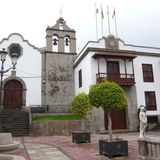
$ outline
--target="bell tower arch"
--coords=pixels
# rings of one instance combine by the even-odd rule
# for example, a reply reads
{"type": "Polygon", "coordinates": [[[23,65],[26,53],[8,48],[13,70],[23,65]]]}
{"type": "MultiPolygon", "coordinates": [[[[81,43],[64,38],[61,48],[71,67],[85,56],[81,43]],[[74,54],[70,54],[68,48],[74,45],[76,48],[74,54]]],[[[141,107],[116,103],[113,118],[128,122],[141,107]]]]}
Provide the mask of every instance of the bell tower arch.
{"type": "Polygon", "coordinates": [[[57,21],[55,25],[51,27],[47,27],[46,32],[46,47],[43,52],[42,57],[42,105],[49,107],[49,111],[52,112],[68,112],[70,103],[75,94],[74,89],[75,91],[74,78],[74,69],[73,65],[74,59],[76,55],[76,42],[75,31],[69,27],[68,27],[66,23],[62,17],[60,17],[57,21]]]}
{"type": "Polygon", "coordinates": [[[74,30],[69,28],[66,24],[66,23],[62,17],[60,17],[57,21],[57,22],[54,26],[50,27],[47,27],[46,32],[47,32],[46,39],[46,50],[49,51],[53,51],[53,47],[54,45],[58,45],[58,51],[56,52],[65,52],[65,45],[68,46],[70,46],[70,50],[69,53],[75,53],[76,51],[76,43],[75,32],[74,30]],[[54,36],[57,36],[57,39],[54,38],[54,36]]]}

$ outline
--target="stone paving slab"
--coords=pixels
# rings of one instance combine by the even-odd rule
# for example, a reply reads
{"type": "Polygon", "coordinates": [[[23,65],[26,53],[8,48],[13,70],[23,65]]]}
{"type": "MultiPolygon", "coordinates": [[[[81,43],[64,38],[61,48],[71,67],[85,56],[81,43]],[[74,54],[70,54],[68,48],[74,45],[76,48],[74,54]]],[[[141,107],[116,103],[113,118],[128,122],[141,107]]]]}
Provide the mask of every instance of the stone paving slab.
{"type": "MultiPolygon", "coordinates": [[[[3,154],[7,154],[20,155],[26,158],[24,159],[27,160],[32,160],[31,157],[31,153],[36,159],[32,159],[35,160],[51,160],[48,158],[60,158],[58,159],[53,159],[56,160],[66,160],[65,158],[67,157],[67,160],[111,160],[106,156],[102,155],[99,154],[99,148],[98,143],[99,139],[109,136],[106,134],[91,134],[91,143],[83,143],[77,144],[72,142],[72,137],[70,136],[41,136],[33,137],[35,136],[19,137],[14,137],[14,140],[20,141],[21,143],[20,147],[18,149],[10,151],[3,152],[3,154]],[[40,159],[40,157],[41,156],[44,158],[40,159]],[[61,154],[62,158],[59,157],[61,154]],[[42,152],[46,154],[41,154],[42,152]]],[[[129,153],[128,156],[120,156],[112,158],[114,160],[137,160],[138,152],[138,144],[137,139],[139,135],[139,133],[135,132],[131,133],[114,133],[113,136],[116,137],[118,136],[123,139],[128,140],[128,149],[129,153]]],[[[147,136],[152,137],[160,137],[160,132],[147,132],[147,136]]]]}
{"type": "Polygon", "coordinates": [[[50,145],[45,144],[33,143],[24,143],[25,146],[29,155],[31,160],[70,160],[70,158],[68,157],[61,151],[55,147],[50,145]]]}

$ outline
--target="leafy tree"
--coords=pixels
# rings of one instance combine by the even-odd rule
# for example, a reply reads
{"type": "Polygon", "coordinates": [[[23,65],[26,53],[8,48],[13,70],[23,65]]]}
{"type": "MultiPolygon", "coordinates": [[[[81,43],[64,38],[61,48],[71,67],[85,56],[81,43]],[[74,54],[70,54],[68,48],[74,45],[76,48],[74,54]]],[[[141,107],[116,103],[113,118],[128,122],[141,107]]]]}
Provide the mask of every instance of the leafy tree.
{"type": "Polygon", "coordinates": [[[126,97],[123,90],[118,84],[112,82],[106,81],[102,81],[104,82],[98,83],[92,86],[89,92],[89,96],[90,102],[92,105],[98,108],[101,107],[105,110],[107,111],[108,122],[109,140],[110,141],[112,141],[112,122],[110,112],[111,114],[112,109],[119,108],[126,108],[127,106],[127,102],[126,97]]]}
{"type": "MultiPolygon", "coordinates": [[[[83,121],[84,119],[85,118],[87,114],[89,114],[93,107],[92,106],[89,100],[88,94],[87,94],[83,92],[74,97],[72,101],[71,102],[71,110],[73,113],[81,115],[83,117],[83,121]]],[[[84,131],[84,121],[83,122],[83,126],[82,127],[84,131]]]]}

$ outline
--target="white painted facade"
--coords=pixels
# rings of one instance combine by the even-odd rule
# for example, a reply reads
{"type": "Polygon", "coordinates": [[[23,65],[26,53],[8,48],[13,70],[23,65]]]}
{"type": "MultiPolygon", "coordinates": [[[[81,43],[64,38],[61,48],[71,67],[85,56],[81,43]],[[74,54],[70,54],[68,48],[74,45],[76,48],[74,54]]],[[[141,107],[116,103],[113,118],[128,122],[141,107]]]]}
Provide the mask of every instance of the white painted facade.
{"type": "MultiPolygon", "coordinates": [[[[7,51],[9,46],[12,44],[18,44],[21,46],[22,50],[22,55],[18,58],[16,68],[16,76],[21,78],[25,83],[27,89],[26,94],[26,106],[35,105],[41,105],[41,53],[39,49],[32,45],[19,34],[17,33],[13,33],[8,36],[8,38],[4,38],[0,43],[0,50],[4,49],[3,48],[7,51]]],[[[7,54],[6,62],[5,60],[4,70],[8,69],[8,68],[12,67],[12,64],[11,59],[7,54]]],[[[4,81],[7,77],[11,76],[11,70],[4,75],[3,79],[4,81]]]]}
{"type": "Polygon", "coordinates": [[[159,73],[160,65],[160,48],[148,47],[141,46],[137,46],[126,44],[125,45],[123,41],[120,41],[119,45],[119,49],[136,51],[140,53],[139,54],[134,60],[134,64],[135,78],[137,94],[137,102],[138,106],[143,105],[145,105],[145,101],[144,92],[147,91],[155,91],[156,95],[157,110],[153,111],[147,111],[147,115],[160,115],[160,100],[159,102],[160,96],[160,71],[159,73]],[[153,72],[154,82],[143,82],[142,64],[152,64],[153,70],[153,72]],[[154,53],[159,54],[159,56],[155,56],[154,53]],[[142,52],[146,55],[141,55],[141,53],[142,52]],[[149,53],[150,53],[150,55],[146,54],[149,53]]]}
{"type": "MultiPolygon", "coordinates": [[[[156,96],[156,100],[157,110],[150,111],[146,111],[148,116],[152,116],[154,115],[159,116],[160,114],[160,74],[160,48],[137,46],[126,44],[122,41],[119,38],[118,42],[118,46],[116,50],[115,47],[113,50],[118,51],[131,52],[133,56],[137,57],[133,59],[133,63],[130,61],[126,61],[126,72],[125,69],[125,65],[124,61],[120,58],[120,59],[116,58],[112,59],[111,57],[106,59],[109,60],[115,61],[113,60],[119,61],[120,73],[134,74],[135,81],[135,85],[129,87],[125,87],[124,89],[126,93],[128,100],[128,105],[132,106],[132,104],[137,107],[137,111],[140,105],[145,105],[145,91],[154,91],[156,96]],[[144,82],[143,79],[142,64],[151,64],[152,66],[153,72],[154,82],[144,82]],[[132,96],[134,97],[132,100],[132,96]]],[[[112,48],[108,48],[106,41],[107,37],[103,37],[103,38],[96,42],[91,42],[93,41],[88,42],[86,45],[78,55],[76,59],[75,60],[75,93],[76,95],[82,92],[89,92],[89,89],[91,85],[96,83],[96,75],[98,72],[98,60],[92,57],[97,51],[98,53],[97,48],[100,50],[106,49],[112,50],[112,48]],[[82,87],[79,88],[79,83],[78,72],[81,68],[82,72],[82,87]]],[[[134,118],[136,118],[137,114],[136,113],[132,114],[132,107],[129,107],[128,110],[127,117],[131,117],[127,120],[128,125],[128,129],[133,127],[131,126],[134,122],[134,118]],[[133,123],[131,122],[133,119],[133,123]]],[[[107,73],[107,68],[105,59],[101,58],[103,59],[99,59],[99,72],[106,73],[107,73]]]]}

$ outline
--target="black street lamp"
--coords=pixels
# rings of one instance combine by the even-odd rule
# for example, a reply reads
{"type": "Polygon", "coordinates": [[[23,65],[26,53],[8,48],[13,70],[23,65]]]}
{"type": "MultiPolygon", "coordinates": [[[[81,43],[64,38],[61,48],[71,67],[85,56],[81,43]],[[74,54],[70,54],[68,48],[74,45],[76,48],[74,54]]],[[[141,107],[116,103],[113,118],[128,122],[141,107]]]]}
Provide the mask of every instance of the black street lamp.
{"type": "Polygon", "coordinates": [[[12,63],[13,67],[11,67],[6,70],[4,70],[4,63],[6,59],[6,55],[8,54],[7,51],[5,51],[4,47],[2,51],[0,51],[1,68],[0,73],[0,109],[2,109],[2,91],[3,77],[4,73],[5,73],[11,70],[11,69],[15,70],[16,68],[15,67],[17,63],[17,60],[19,56],[19,54],[15,53],[10,54],[10,55],[12,59],[12,63]]]}

